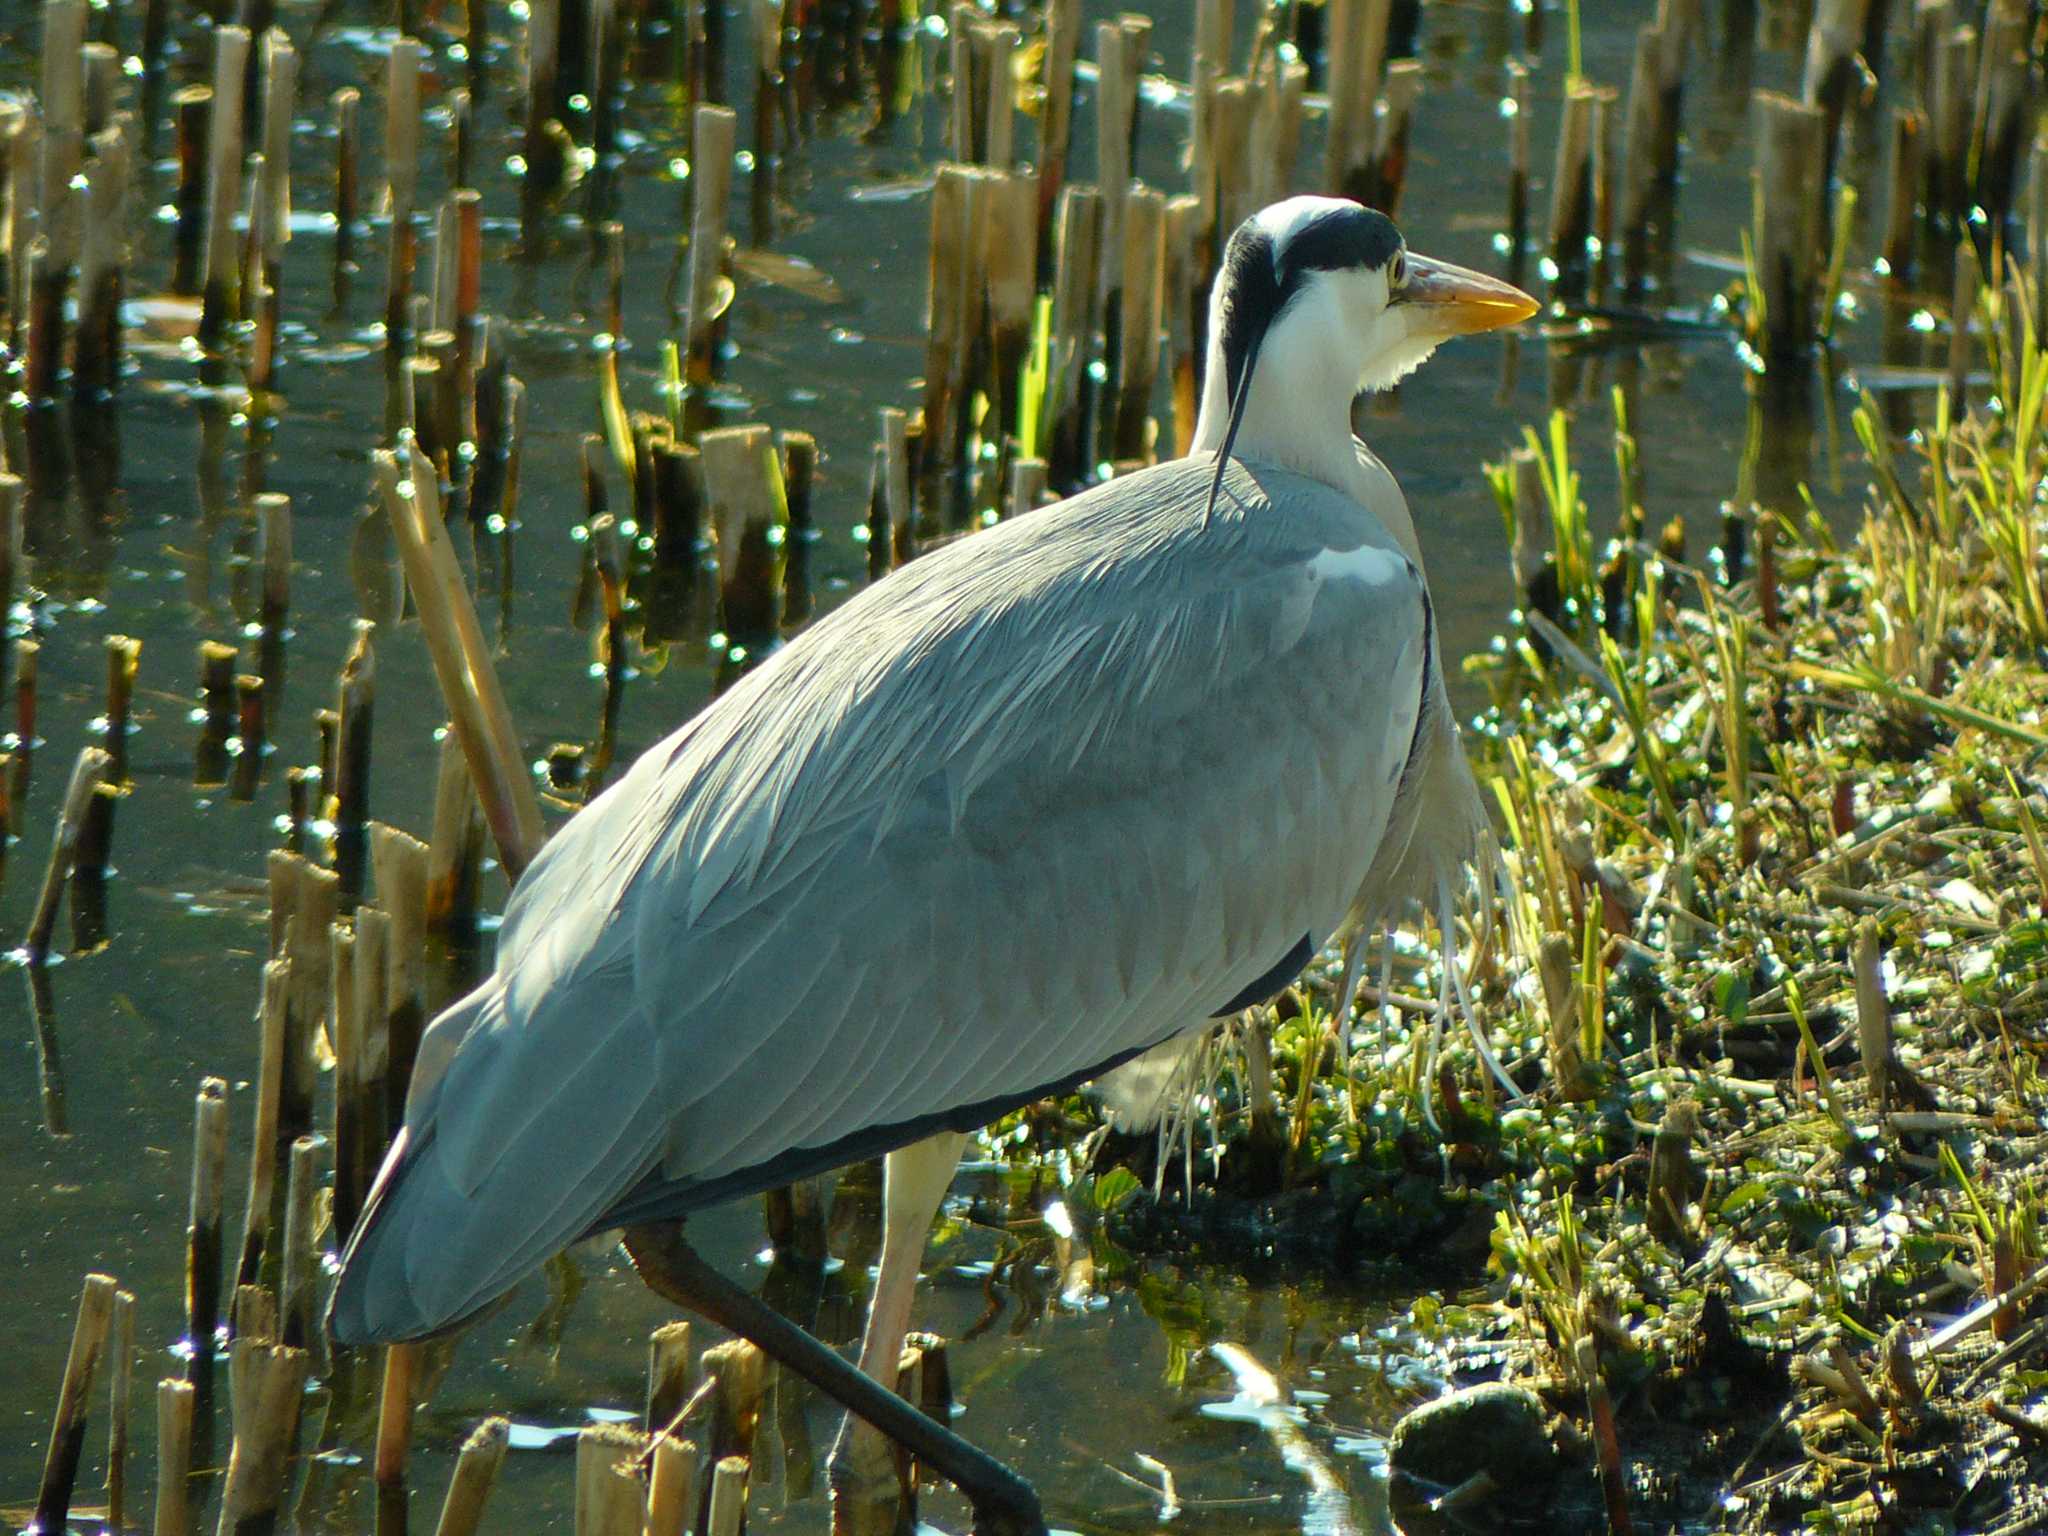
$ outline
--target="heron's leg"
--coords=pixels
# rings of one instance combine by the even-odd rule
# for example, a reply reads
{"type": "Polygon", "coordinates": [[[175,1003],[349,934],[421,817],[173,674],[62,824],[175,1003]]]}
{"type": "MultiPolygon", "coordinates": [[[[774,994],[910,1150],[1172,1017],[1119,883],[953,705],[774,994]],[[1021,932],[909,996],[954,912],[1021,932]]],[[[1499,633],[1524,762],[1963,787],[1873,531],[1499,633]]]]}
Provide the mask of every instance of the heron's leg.
{"type": "MultiPolygon", "coordinates": [[[[934,1218],[955,1173],[966,1138],[959,1133],[943,1132],[887,1154],[884,1168],[882,1249],[859,1357],[860,1369],[885,1389],[894,1389],[912,1310],[920,1265],[934,1218]]],[[[835,1498],[894,1509],[899,1493],[894,1453],[881,1437],[849,1416],[835,1444],[827,1466],[835,1498]]]]}
{"type": "Polygon", "coordinates": [[[1010,1469],[865,1375],[832,1350],[709,1266],[688,1245],[679,1222],[628,1227],[621,1237],[643,1281],[666,1299],[752,1341],[767,1354],[915,1455],[924,1465],[958,1485],[973,1507],[975,1536],[1045,1536],[1046,1530],[1035,1490],[1010,1469]]]}

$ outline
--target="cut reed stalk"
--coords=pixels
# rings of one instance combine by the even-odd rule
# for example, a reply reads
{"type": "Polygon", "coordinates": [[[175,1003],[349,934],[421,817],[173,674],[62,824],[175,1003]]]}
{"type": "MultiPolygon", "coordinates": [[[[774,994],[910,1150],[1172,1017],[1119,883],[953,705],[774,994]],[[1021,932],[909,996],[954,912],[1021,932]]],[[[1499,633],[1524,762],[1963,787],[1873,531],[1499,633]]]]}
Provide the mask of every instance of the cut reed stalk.
{"type": "Polygon", "coordinates": [[[390,219],[385,292],[385,331],[388,354],[394,361],[402,356],[411,338],[411,313],[417,237],[414,225],[419,171],[420,71],[423,47],[415,37],[400,37],[393,43],[388,58],[386,92],[385,159],[388,210],[390,219]]]}
{"type": "Polygon", "coordinates": [[[114,1295],[110,1331],[108,1450],[105,1483],[106,1526],[117,1532],[126,1527],[130,1416],[135,1350],[135,1296],[126,1289],[118,1289],[114,1295]]]}
{"type": "Polygon", "coordinates": [[[311,1350],[317,1343],[318,1263],[315,1204],[322,1184],[320,1161],[325,1138],[302,1134],[291,1144],[288,1168],[280,1286],[280,1342],[295,1348],[311,1350]]]}
{"type": "Polygon", "coordinates": [[[739,1536],[744,1526],[749,1472],[749,1458],[734,1455],[721,1458],[715,1464],[709,1494],[705,1530],[706,1536],[739,1536]]]}
{"type": "Polygon", "coordinates": [[[783,594],[781,544],[786,522],[786,504],[769,428],[753,424],[707,432],[700,439],[709,519],[715,530],[720,562],[721,627],[733,643],[727,658],[737,664],[772,645],[779,632],[783,594]]]}
{"type": "Polygon", "coordinates": [[[987,218],[982,268],[985,275],[988,375],[985,388],[995,399],[994,417],[1000,452],[994,468],[999,486],[1022,424],[1022,392],[1036,303],[1034,254],[1037,247],[1035,194],[1032,184],[1023,173],[993,172],[987,179],[987,218]]]}
{"type": "Polygon", "coordinates": [[[151,1536],[192,1536],[192,1523],[188,1486],[191,1472],[196,1393],[193,1383],[166,1377],[159,1381],[157,1396],[157,1478],[151,1536]]]}
{"type": "Polygon", "coordinates": [[[409,1081],[426,1021],[426,922],[429,851],[426,845],[402,831],[380,823],[371,826],[371,852],[379,905],[390,919],[383,1002],[388,1037],[389,1081],[401,1095],[409,1081]]]}
{"type": "Polygon", "coordinates": [[[582,1430],[577,1439],[574,1525],[576,1536],[641,1536],[647,1498],[635,1466],[641,1443],[640,1435],[619,1425],[593,1425],[582,1430]]]}
{"type": "Polygon", "coordinates": [[[695,1375],[691,1353],[692,1327],[687,1320],[678,1320],[654,1329],[649,1339],[648,1393],[644,1422],[648,1433],[660,1433],[673,1419],[695,1389],[695,1375]]]}
{"type": "Polygon", "coordinates": [[[40,965],[46,959],[62,895],[76,860],[81,832],[98,786],[106,781],[111,771],[111,757],[101,748],[87,747],[79,754],[63,800],[41,886],[21,947],[29,965],[40,965]]]}
{"type": "MultiPolygon", "coordinates": [[[[405,1084],[391,1082],[387,994],[390,944],[390,918],[381,908],[365,905],[357,909],[348,957],[352,979],[347,988],[354,1019],[344,1032],[337,1019],[336,1146],[335,1218],[338,1235],[351,1231],[362,1210],[389,1137],[402,1112],[405,1084]]],[[[334,957],[338,967],[342,955],[338,948],[334,957]]],[[[337,974],[337,1004],[342,991],[337,974]]]]}
{"type": "Polygon", "coordinates": [[[1383,102],[1375,145],[1373,171],[1374,205],[1390,217],[1398,217],[1409,159],[1409,148],[1414,112],[1424,85],[1423,67],[1419,59],[1407,58],[1393,60],[1386,69],[1383,102]]]}
{"type": "Polygon", "coordinates": [[[509,1443],[509,1421],[503,1417],[494,1416],[483,1421],[464,1441],[435,1530],[435,1536],[473,1536],[480,1529],[484,1512],[509,1443]]]}
{"type": "Polygon", "coordinates": [[[1049,0],[1045,8],[1044,76],[1038,124],[1038,177],[1039,205],[1036,223],[1042,240],[1036,255],[1040,280],[1049,276],[1052,251],[1049,242],[1055,208],[1059,205],[1066,176],[1071,135],[1075,63],[1082,26],[1078,0],[1049,0]]]}
{"type": "Polygon", "coordinates": [[[267,753],[266,686],[264,676],[239,672],[235,678],[237,705],[237,727],[234,749],[235,764],[230,791],[230,798],[241,802],[253,801],[267,753]]]}
{"type": "Polygon", "coordinates": [[[117,387],[121,364],[121,304],[131,170],[127,135],[119,125],[94,135],[95,152],[88,176],[84,239],[80,257],[79,322],[74,346],[73,389],[102,396],[117,387]]]}
{"type": "Polygon", "coordinates": [[[38,1489],[32,1527],[38,1531],[60,1532],[66,1529],[66,1520],[82,1456],[96,1374],[107,1347],[117,1286],[113,1277],[98,1272],[86,1275],[38,1489]]]}
{"type": "MultiPolygon", "coordinates": [[[[271,1236],[281,1098],[285,1071],[286,1029],[291,984],[291,961],[276,957],[264,966],[259,1014],[259,1065],[254,1104],[248,1193],[242,1238],[234,1271],[237,1288],[254,1284],[271,1236]]],[[[234,1319],[237,1335],[245,1332],[243,1318],[234,1319]]]]}
{"type": "Polygon", "coordinates": [[[243,27],[228,25],[215,28],[212,90],[207,119],[204,239],[202,249],[202,307],[198,341],[209,352],[221,351],[240,302],[236,286],[237,248],[233,221],[241,199],[243,100],[251,37],[243,27]]]}
{"type": "Polygon", "coordinates": [[[672,1435],[663,1435],[655,1444],[648,1497],[646,1527],[647,1536],[688,1536],[688,1526],[700,1506],[696,1483],[697,1447],[672,1435]]]}
{"type": "Polygon", "coordinates": [[[699,104],[692,119],[691,203],[685,374],[692,386],[706,385],[714,375],[721,314],[719,287],[724,265],[730,190],[737,117],[730,108],[699,104]]]}
{"type": "Polygon", "coordinates": [[[359,185],[361,161],[360,124],[361,92],[353,86],[337,89],[330,98],[335,140],[334,243],[332,286],[334,304],[338,311],[346,307],[353,276],[358,269],[356,238],[359,209],[359,185]]]}
{"type": "Polygon", "coordinates": [[[1097,321],[1095,269],[1102,250],[1102,195],[1093,187],[1068,186],[1061,194],[1056,242],[1055,275],[1044,438],[1052,485],[1064,493],[1082,483],[1088,469],[1088,367],[1097,321]]]}
{"type": "Polygon", "coordinates": [[[436,789],[425,899],[425,925],[430,936],[462,949],[472,945],[476,938],[483,849],[487,835],[479,803],[458,739],[452,729],[443,732],[438,748],[436,789]]]}
{"type": "Polygon", "coordinates": [[[372,729],[376,684],[376,659],[370,620],[355,620],[354,641],[341,669],[337,692],[339,722],[331,809],[334,867],[338,882],[337,901],[341,914],[351,914],[362,900],[368,855],[369,791],[372,760],[372,729]]]}
{"type": "Polygon", "coordinates": [[[203,290],[204,254],[210,202],[207,183],[210,168],[209,127],[212,111],[212,89],[205,85],[185,85],[171,99],[178,170],[174,198],[172,292],[182,295],[198,295],[203,290]]]}
{"type": "MultiPolygon", "coordinates": [[[[1203,336],[1197,315],[1201,305],[1198,293],[1206,257],[1201,247],[1202,212],[1199,197],[1187,193],[1167,201],[1162,239],[1161,300],[1165,315],[1167,383],[1172,414],[1172,453],[1184,457],[1191,449],[1194,426],[1199,414],[1199,365],[1203,336]]],[[[1033,499],[1044,490],[1043,463],[1040,459],[1040,479],[1032,488],[1033,499]]]]}
{"type": "MultiPolygon", "coordinates": [[[[1228,236],[1254,208],[1255,154],[1252,143],[1254,97],[1249,83],[1239,78],[1224,78],[1212,85],[1208,109],[1213,152],[1216,160],[1216,195],[1219,239],[1227,242],[1228,236]]],[[[1105,242],[1103,262],[1112,260],[1111,249],[1105,242]]]]}
{"type": "Polygon", "coordinates": [[[104,739],[109,759],[107,781],[118,788],[130,782],[127,770],[127,739],[133,728],[132,707],[142,642],[126,635],[110,635],[104,641],[107,666],[104,723],[104,739]]]}
{"type": "Polygon", "coordinates": [[[1755,271],[1760,291],[1753,296],[1753,307],[1762,312],[1751,320],[1767,360],[1788,359],[1803,354],[1814,339],[1816,282],[1822,251],[1820,242],[1824,116],[1820,109],[1771,92],[1759,91],[1752,95],[1756,159],[1753,174],[1756,217],[1754,240],[1755,271]]]}
{"type": "Polygon", "coordinates": [[[1165,198],[1159,191],[1141,185],[1133,188],[1126,202],[1121,289],[1118,396],[1114,444],[1117,459],[1151,459],[1153,445],[1151,398],[1156,377],[1160,330],[1165,198]]]}
{"type": "Polygon", "coordinates": [[[270,861],[274,894],[280,881],[289,894],[285,898],[282,942],[291,966],[276,1151],[280,1160],[286,1157],[291,1143],[314,1128],[314,1106],[325,1048],[325,1018],[331,998],[331,945],[328,930],[340,911],[337,875],[301,857],[273,854],[270,861]]]}
{"type": "Polygon", "coordinates": [[[285,1486],[285,1477],[310,1364],[306,1350],[248,1338],[237,1338],[233,1349],[234,1439],[223,1490],[217,1536],[240,1536],[247,1532],[272,1530],[278,1522],[285,1486]]]}
{"type": "Polygon", "coordinates": [[[962,431],[968,402],[965,395],[969,351],[983,296],[976,284],[977,268],[973,202],[983,174],[974,167],[951,163],[940,166],[932,195],[926,316],[927,351],[922,412],[926,435],[926,452],[921,499],[928,519],[937,503],[936,489],[953,460],[953,448],[962,431]]]}
{"type": "Polygon", "coordinates": [[[1571,303],[1585,297],[1590,270],[1588,243],[1592,234],[1594,193],[1592,166],[1597,90],[1581,79],[1567,86],[1552,179],[1552,201],[1547,250],[1556,275],[1552,279],[1552,296],[1571,303]]]}
{"type": "Polygon", "coordinates": [[[406,1464],[412,1437],[419,1380],[421,1344],[401,1342],[386,1349],[373,1460],[373,1480],[379,1491],[403,1490],[406,1464]]]}
{"type": "Polygon", "coordinates": [[[227,1084],[220,1077],[206,1077],[196,1094],[193,1162],[189,1196],[186,1242],[185,1309],[186,1338],[195,1377],[210,1376],[220,1320],[221,1277],[228,1126],[227,1084]]]}
{"type": "Polygon", "coordinates": [[[1372,170],[1375,141],[1375,105],[1379,96],[1391,11],[1391,0],[1333,0],[1328,16],[1326,89],[1331,103],[1326,149],[1325,185],[1330,194],[1368,200],[1372,195],[1372,170]]]}
{"type": "Polygon", "coordinates": [[[71,953],[75,956],[93,953],[106,944],[106,887],[115,810],[125,791],[110,781],[95,785],[80,825],[72,867],[68,880],[72,938],[71,953]]]}

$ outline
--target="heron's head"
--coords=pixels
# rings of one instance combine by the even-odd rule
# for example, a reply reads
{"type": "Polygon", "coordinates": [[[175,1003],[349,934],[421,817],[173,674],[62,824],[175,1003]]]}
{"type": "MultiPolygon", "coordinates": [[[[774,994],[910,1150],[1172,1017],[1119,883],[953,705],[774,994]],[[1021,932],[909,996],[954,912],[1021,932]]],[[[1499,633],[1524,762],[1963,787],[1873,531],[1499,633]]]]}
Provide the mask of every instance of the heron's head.
{"type": "MultiPolygon", "coordinates": [[[[1350,402],[1359,391],[1387,388],[1411,371],[1449,337],[1510,325],[1532,315],[1539,305],[1517,288],[1482,274],[1410,252],[1391,219],[1352,200],[1300,195],[1270,206],[1242,222],[1230,239],[1211,297],[1210,375],[1202,415],[1228,413],[1221,444],[1225,457],[1248,408],[1276,421],[1322,418],[1335,409],[1347,423],[1350,402]]],[[[1216,447],[1213,436],[1198,429],[1197,442],[1216,447]]]]}

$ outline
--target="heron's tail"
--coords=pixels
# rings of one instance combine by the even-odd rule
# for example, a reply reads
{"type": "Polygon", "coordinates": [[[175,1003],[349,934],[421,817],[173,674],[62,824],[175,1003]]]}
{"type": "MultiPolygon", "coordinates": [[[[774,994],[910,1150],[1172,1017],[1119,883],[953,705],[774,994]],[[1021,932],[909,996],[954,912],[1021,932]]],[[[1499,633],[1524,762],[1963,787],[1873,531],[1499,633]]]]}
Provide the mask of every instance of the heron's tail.
{"type": "Polygon", "coordinates": [[[327,1317],[331,1334],[343,1344],[393,1343],[443,1333],[485,1310],[554,1253],[603,1226],[606,1211],[657,1160],[665,1125],[649,1026],[623,995],[544,996],[537,1006],[522,1011],[496,975],[437,1019],[422,1043],[403,1130],[390,1149],[346,1248],[327,1317]]]}
{"type": "Polygon", "coordinates": [[[495,977],[438,1016],[423,1037],[408,1093],[406,1121],[389,1147],[343,1252],[340,1275],[328,1305],[328,1329],[337,1342],[354,1345],[401,1342],[448,1330],[465,1319],[431,1316],[410,1277],[407,1254],[432,1220],[431,1116],[422,1112],[463,1038],[499,1012],[503,995],[495,977]]]}

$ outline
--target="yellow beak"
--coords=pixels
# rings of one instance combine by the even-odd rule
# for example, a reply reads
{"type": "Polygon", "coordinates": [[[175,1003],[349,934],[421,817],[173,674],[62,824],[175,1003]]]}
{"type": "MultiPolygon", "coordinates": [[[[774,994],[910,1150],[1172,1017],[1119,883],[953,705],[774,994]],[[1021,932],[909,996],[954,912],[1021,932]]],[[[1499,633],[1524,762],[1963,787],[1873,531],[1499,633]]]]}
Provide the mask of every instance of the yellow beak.
{"type": "Polygon", "coordinates": [[[1395,302],[1419,306],[1429,311],[1422,321],[1432,330],[1445,335],[1472,334],[1515,324],[1538,312],[1540,303],[1516,287],[1484,274],[1410,252],[1407,256],[1407,280],[1396,293],[1395,302]]]}

